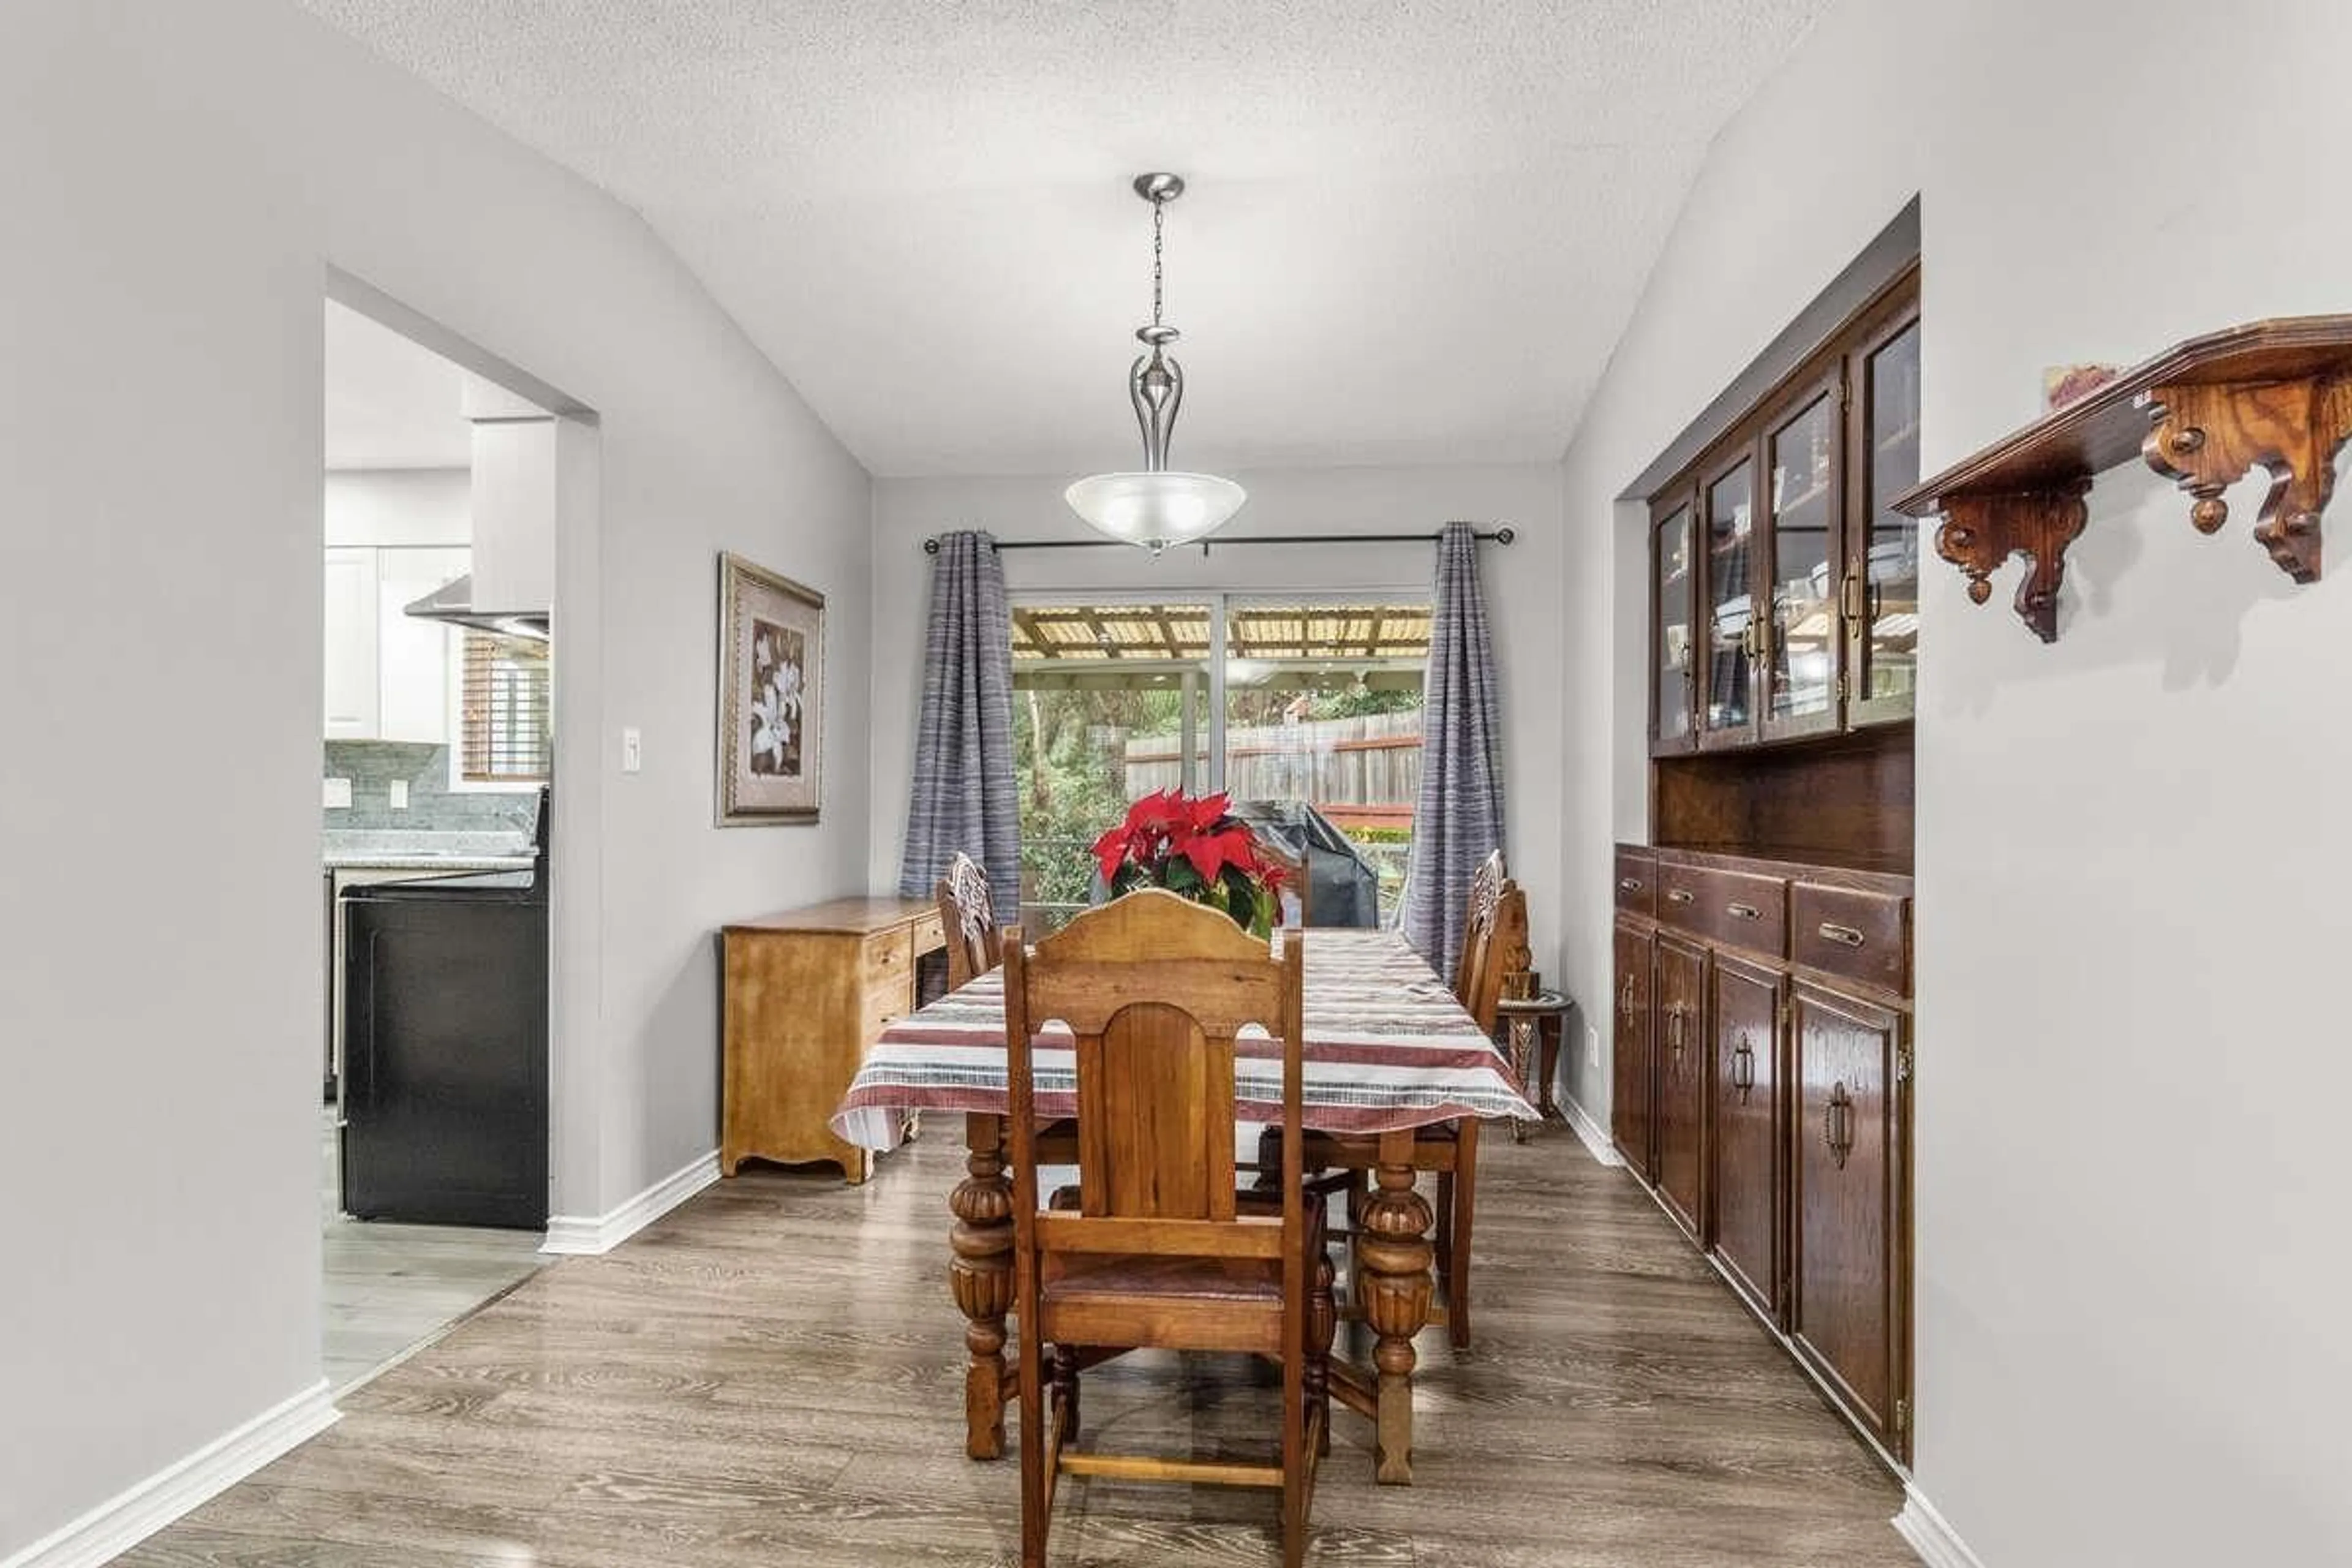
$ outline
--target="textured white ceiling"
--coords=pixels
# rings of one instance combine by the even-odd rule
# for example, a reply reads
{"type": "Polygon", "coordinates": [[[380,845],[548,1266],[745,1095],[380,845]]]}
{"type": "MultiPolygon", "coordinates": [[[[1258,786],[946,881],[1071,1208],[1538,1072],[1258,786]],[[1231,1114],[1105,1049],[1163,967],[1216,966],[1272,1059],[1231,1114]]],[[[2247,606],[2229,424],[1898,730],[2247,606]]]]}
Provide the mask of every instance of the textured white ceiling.
{"type": "Polygon", "coordinates": [[[329,469],[467,468],[471,464],[471,426],[463,414],[464,372],[453,363],[346,307],[329,300],[325,307],[325,466],[329,469]]]}
{"type": "Polygon", "coordinates": [[[1714,134],[1832,0],[302,0],[310,8],[643,212],[871,470],[885,475],[1104,469],[1140,460],[1124,380],[1149,304],[1149,209],[1127,189],[1133,173],[1172,168],[1192,186],[1169,215],[1168,308],[1190,384],[1172,452],[1175,467],[1552,458],[1564,446],[1714,134]]]}

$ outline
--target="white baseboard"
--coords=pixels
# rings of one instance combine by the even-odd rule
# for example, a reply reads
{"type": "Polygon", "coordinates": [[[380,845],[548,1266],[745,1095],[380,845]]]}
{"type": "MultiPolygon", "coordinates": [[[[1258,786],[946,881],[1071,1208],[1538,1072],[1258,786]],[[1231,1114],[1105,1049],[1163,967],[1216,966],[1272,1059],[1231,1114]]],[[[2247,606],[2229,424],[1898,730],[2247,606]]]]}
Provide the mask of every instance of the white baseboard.
{"type": "Polygon", "coordinates": [[[1915,1485],[1906,1484],[1904,1507],[1892,1521],[1893,1528],[1906,1540],[1927,1568],[1984,1568],[1980,1561],[1915,1485]]]}
{"type": "Polygon", "coordinates": [[[0,1563],[0,1568],[97,1568],[336,1422],[339,1415],[325,1379],[255,1417],[160,1472],[142,1481],[0,1563]]]}
{"type": "Polygon", "coordinates": [[[1622,1167],[1624,1162],[1606,1131],[1596,1122],[1580,1103],[1571,1098],[1563,1098],[1557,1101],[1565,1119],[1598,1163],[1609,1167],[1622,1167]]]}
{"type": "Polygon", "coordinates": [[[600,1216],[551,1216],[541,1252],[553,1255],[591,1256],[603,1254],[719,1180],[718,1152],[714,1149],[600,1216]]]}

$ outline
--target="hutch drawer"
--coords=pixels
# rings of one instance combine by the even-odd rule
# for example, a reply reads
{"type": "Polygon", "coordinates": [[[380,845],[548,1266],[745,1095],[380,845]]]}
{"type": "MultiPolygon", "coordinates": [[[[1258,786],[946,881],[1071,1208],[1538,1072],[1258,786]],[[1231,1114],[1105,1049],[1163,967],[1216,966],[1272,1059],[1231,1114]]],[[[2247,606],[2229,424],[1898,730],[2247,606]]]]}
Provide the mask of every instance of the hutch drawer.
{"type": "Polygon", "coordinates": [[[1620,847],[1615,854],[1615,909],[1621,913],[1654,920],[1657,912],[1657,863],[1655,855],[1620,847]]]}
{"type": "Polygon", "coordinates": [[[1898,895],[1799,881],[1790,887],[1790,957],[1796,964],[1831,973],[1896,994],[1908,994],[1910,980],[1909,900],[1898,895]]]}

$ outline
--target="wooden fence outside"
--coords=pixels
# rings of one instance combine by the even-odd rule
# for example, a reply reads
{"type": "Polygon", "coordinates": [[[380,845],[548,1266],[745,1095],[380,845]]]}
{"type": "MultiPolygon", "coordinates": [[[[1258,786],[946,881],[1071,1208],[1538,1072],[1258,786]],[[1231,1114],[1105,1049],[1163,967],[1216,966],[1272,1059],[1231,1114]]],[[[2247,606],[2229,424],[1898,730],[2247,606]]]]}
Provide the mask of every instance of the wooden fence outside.
{"type": "MultiPolygon", "coordinates": [[[[1227,731],[1226,789],[1236,799],[1307,800],[1341,828],[1371,827],[1410,828],[1418,795],[1422,759],[1421,712],[1412,710],[1232,729],[1227,731]]],[[[1130,799],[1179,785],[1181,757],[1172,736],[1156,735],[1128,740],[1124,749],[1124,782],[1130,799]]]]}

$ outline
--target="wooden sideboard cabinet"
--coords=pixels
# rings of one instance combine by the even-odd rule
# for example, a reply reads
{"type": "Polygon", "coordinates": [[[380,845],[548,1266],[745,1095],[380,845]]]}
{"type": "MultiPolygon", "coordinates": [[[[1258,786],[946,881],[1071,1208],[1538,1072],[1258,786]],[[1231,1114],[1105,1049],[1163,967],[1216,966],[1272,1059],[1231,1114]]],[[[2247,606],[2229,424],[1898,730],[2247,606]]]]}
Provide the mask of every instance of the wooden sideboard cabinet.
{"type": "Polygon", "coordinates": [[[1909,1169],[1913,1054],[1910,950],[1911,881],[1908,876],[1731,854],[1621,845],[1617,852],[1616,995],[1612,1135],[1630,1169],[1852,1420],[1899,1464],[1910,1458],[1911,1251],[1909,1169]]]}
{"type": "Polygon", "coordinates": [[[726,926],[721,934],[724,988],[721,1175],[732,1175],[746,1157],[784,1163],[833,1162],[854,1185],[870,1177],[875,1153],[834,1137],[827,1122],[882,1028],[918,1005],[918,973],[924,955],[945,950],[944,930],[935,903],[893,898],[849,898],[726,926]]]}

